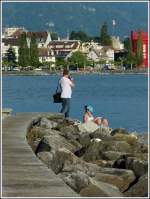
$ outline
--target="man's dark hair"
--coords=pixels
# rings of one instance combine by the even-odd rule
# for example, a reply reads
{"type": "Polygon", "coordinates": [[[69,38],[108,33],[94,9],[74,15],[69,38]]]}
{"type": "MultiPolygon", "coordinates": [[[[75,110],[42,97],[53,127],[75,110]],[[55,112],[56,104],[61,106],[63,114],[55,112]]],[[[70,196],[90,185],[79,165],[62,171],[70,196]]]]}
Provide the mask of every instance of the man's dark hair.
{"type": "Polygon", "coordinates": [[[63,71],[63,75],[68,75],[69,74],[69,70],[65,69],[63,71]]]}

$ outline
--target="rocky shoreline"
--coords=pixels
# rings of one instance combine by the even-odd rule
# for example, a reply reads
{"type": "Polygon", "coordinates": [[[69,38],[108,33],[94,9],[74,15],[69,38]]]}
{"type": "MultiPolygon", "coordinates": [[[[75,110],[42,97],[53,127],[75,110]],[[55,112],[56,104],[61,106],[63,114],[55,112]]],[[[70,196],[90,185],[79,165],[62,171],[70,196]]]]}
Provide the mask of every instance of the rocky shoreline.
{"type": "Polygon", "coordinates": [[[143,140],[145,136],[136,135],[128,132],[124,129],[117,128],[119,129],[100,128],[92,122],[83,125],[80,121],[71,118],[66,119],[60,114],[55,114],[50,116],[40,117],[33,121],[30,126],[27,133],[27,141],[36,155],[47,167],[51,169],[69,186],[81,196],[86,197],[144,197],[148,196],[148,146],[143,140]]]}

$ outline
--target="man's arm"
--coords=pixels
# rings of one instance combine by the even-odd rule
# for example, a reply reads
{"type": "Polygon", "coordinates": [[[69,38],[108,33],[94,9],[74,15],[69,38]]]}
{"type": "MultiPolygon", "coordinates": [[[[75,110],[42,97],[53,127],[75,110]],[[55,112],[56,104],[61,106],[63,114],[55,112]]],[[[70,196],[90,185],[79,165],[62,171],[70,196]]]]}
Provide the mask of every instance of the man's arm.
{"type": "Polygon", "coordinates": [[[71,87],[74,87],[75,85],[74,79],[71,77],[70,79],[69,77],[71,87]]]}

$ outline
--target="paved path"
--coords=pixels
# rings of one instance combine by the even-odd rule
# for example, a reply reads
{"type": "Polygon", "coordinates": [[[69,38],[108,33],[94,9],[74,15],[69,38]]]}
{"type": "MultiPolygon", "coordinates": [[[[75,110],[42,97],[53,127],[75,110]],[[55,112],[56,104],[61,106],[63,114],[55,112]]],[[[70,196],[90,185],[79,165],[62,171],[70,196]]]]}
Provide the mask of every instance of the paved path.
{"type": "Polygon", "coordinates": [[[15,116],[8,117],[8,118],[3,120],[2,133],[2,197],[70,197],[77,197],[78,195],[69,187],[56,175],[55,175],[53,171],[49,169],[37,158],[28,144],[26,138],[26,134],[27,128],[30,122],[33,118],[38,117],[39,113],[20,113],[15,116]]]}

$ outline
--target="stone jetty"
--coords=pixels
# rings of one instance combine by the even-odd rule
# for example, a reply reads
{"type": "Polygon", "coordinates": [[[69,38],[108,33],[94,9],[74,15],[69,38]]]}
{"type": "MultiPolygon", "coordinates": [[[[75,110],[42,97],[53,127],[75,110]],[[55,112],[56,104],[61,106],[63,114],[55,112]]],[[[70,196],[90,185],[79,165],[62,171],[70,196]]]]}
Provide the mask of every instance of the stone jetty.
{"type": "Polygon", "coordinates": [[[96,124],[92,122],[83,125],[79,120],[68,118],[67,120],[62,114],[46,113],[18,113],[17,115],[8,117],[3,120],[2,155],[3,161],[2,180],[2,189],[4,197],[91,197],[148,197],[148,147],[139,136],[128,132],[124,129],[99,128],[96,124]]]}

